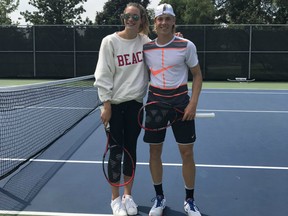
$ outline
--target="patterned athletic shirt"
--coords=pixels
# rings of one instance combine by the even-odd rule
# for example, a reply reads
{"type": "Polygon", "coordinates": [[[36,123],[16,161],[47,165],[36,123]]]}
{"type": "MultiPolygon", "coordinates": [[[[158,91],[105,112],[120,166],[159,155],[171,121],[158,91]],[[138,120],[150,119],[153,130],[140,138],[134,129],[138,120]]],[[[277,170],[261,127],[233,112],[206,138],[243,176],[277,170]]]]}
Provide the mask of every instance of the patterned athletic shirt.
{"type": "Polygon", "coordinates": [[[175,89],[183,85],[186,85],[188,81],[188,76],[189,68],[195,67],[198,63],[198,59],[196,47],[193,42],[186,39],[175,36],[171,41],[164,45],[157,44],[157,39],[154,40],[144,45],[143,49],[145,62],[150,70],[150,85],[157,88],[164,89],[175,89]]]}

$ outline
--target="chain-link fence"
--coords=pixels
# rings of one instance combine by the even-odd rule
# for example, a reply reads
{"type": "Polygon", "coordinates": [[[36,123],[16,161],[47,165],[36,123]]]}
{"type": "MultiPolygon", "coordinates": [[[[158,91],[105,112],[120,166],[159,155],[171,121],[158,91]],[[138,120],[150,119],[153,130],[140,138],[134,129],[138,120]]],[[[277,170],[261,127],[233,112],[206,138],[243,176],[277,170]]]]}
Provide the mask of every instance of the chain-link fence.
{"type": "MultiPolygon", "coordinates": [[[[46,26],[0,26],[0,78],[67,78],[93,74],[96,66],[101,41],[103,37],[124,28],[120,26],[46,26]]],[[[186,25],[184,26],[177,26],[177,31],[179,31],[187,38],[194,42],[197,47],[198,55],[204,79],[221,81],[238,77],[252,78],[261,81],[288,81],[288,25],[186,25]]],[[[151,39],[155,38],[155,34],[151,34],[151,39]]]]}

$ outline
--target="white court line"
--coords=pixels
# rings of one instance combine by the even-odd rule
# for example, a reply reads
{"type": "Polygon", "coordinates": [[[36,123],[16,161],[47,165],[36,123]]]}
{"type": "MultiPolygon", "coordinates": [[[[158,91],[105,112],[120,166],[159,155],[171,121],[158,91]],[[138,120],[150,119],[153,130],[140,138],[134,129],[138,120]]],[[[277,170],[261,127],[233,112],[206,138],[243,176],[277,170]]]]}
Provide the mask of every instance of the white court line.
{"type": "Polygon", "coordinates": [[[69,213],[51,212],[45,212],[27,211],[23,211],[19,212],[19,211],[0,210],[0,214],[11,215],[29,215],[46,216],[114,216],[110,214],[96,214],[78,213],[69,213]]]}
{"type": "Polygon", "coordinates": [[[271,113],[284,114],[288,114],[288,111],[274,110],[269,110],[271,111],[267,110],[225,110],[209,109],[197,109],[197,111],[206,112],[223,112],[240,113],[271,113]]]}
{"type": "MultiPolygon", "coordinates": [[[[241,169],[255,169],[284,170],[288,170],[288,167],[276,166],[256,166],[248,165],[250,166],[235,165],[231,165],[211,164],[196,164],[197,167],[217,168],[222,168],[241,169]]],[[[102,164],[102,161],[93,161],[73,160],[58,160],[40,159],[30,159],[29,161],[49,163],[66,163],[85,164],[102,164]]],[[[180,167],[183,165],[180,163],[163,163],[163,166],[169,166],[180,167]]],[[[18,161],[23,161],[26,159],[16,159],[10,158],[12,159],[6,158],[0,158],[0,161],[10,160],[15,161],[20,160],[18,161]]],[[[147,162],[137,162],[137,165],[148,166],[149,166],[149,163],[147,162]]]]}
{"type": "Polygon", "coordinates": [[[274,92],[270,92],[270,90],[267,90],[267,92],[263,91],[257,91],[259,90],[253,91],[253,89],[250,90],[252,91],[241,91],[241,88],[240,91],[215,91],[211,90],[213,91],[202,90],[201,94],[202,93],[209,94],[255,94],[262,95],[260,94],[267,95],[288,95],[288,92],[280,92],[283,91],[288,91],[286,90],[280,90],[278,93],[277,89],[275,93],[274,91],[276,90],[271,90],[274,92]]]}
{"type": "MultiPolygon", "coordinates": [[[[12,106],[14,107],[9,107],[9,109],[25,109],[23,108],[30,109],[54,109],[71,110],[90,110],[95,108],[93,107],[89,108],[85,107],[52,107],[46,106],[48,107],[40,106],[12,106]]],[[[2,108],[8,108],[8,106],[0,106],[2,108]]]]}

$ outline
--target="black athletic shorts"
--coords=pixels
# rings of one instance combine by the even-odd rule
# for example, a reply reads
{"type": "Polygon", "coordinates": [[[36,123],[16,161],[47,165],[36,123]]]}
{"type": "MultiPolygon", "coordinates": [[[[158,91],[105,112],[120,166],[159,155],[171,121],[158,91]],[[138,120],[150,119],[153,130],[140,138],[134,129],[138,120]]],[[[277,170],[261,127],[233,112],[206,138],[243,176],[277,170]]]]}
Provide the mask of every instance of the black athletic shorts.
{"type": "MultiPolygon", "coordinates": [[[[179,88],[171,90],[165,90],[153,87],[154,86],[149,86],[149,90],[147,103],[154,101],[164,101],[171,104],[179,109],[184,110],[188,104],[190,99],[187,86],[180,86],[179,88]]],[[[195,120],[183,121],[180,120],[171,125],[172,129],[176,142],[180,144],[189,144],[194,143],[196,139],[195,128],[195,120]]],[[[153,131],[145,130],[144,139],[143,137],[144,142],[154,144],[163,143],[165,139],[167,129],[157,131],[153,131]]],[[[165,121],[161,121],[162,126],[155,122],[148,122],[150,123],[145,122],[145,125],[149,124],[149,127],[165,127],[168,123],[174,119],[175,116],[167,115],[165,121]]]]}

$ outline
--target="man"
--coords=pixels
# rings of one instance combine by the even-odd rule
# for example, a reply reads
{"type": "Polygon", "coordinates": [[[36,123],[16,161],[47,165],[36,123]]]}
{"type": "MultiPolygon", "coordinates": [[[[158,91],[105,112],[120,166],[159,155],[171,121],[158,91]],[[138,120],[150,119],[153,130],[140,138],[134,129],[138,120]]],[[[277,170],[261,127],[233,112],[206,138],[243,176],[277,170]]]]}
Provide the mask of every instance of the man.
{"type": "MultiPolygon", "coordinates": [[[[173,132],[178,145],[182,160],[182,173],[185,185],[186,196],[184,200],[184,209],[189,216],[202,216],[195,204],[194,197],[195,171],[195,165],[193,157],[193,148],[196,137],[194,120],[199,97],[202,86],[202,77],[195,46],[191,41],[174,35],[175,31],[175,24],[176,18],[172,6],[168,4],[161,4],[155,9],[154,29],[158,37],[154,40],[144,45],[143,49],[145,62],[150,70],[150,81],[148,100],[147,102],[156,101],[162,101],[167,102],[178,108],[182,108],[184,113],[182,120],[178,121],[172,125],[173,132]],[[191,98],[189,97],[187,84],[189,70],[193,76],[193,85],[191,98]]],[[[166,204],[166,199],[163,192],[162,183],[162,178],[163,170],[161,156],[166,130],[156,131],[151,131],[145,130],[144,141],[150,144],[150,170],[156,194],[155,202],[149,213],[150,216],[158,216],[162,215],[166,204]]],[[[167,117],[166,125],[170,118],[167,117]]]]}

